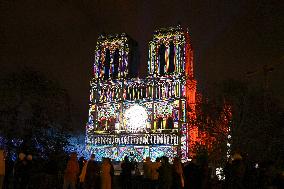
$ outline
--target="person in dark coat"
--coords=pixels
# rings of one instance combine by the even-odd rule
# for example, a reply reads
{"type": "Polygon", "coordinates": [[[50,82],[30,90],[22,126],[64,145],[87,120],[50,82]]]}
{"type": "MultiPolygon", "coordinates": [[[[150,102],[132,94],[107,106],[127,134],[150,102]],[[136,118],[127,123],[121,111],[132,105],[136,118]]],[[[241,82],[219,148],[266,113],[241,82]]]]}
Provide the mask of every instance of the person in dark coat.
{"type": "Polygon", "coordinates": [[[202,185],[202,174],[200,170],[194,161],[190,161],[184,168],[184,180],[185,182],[184,189],[200,189],[202,185]]]}
{"type": "Polygon", "coordinates": [[[101,167],[101,189],[111,189],[112,185],[111,186],[112,182],[111,180],[112,178],[111,174],[112,170],[112,166],[108,158],[103,158],[103,161],[101,167]]]}
{"type": "Polygon", "coordinates": [[[128,156],[125,156],[124,160],[121,165],[121,180],[122,184],[121,182],[123,188],[128,188],[130,184],[131,174],[132,166],[133,168],[132,164],[129,160],[128,156]]]}
{"type": "Polygon", "coordinates": [[[78,161],[80,173],[81,173],[84,166],[86,162],[85,158],[82,156],[81,156],[78,161]]]}
{"type": "MultiPolygon", "coordinates": [[[[13,162],[12,158],[7,158],[5,162],[5,175],[4,184],[4,188],[10,188],[11,185],[12,187],[13,180],[13,176],[14,160],[13,162]]],[[[9,157],[8,155],[7,157],[9,157]]]]}
{"type": "Polygon", "coordinates": [[[95,161],[95,156],[96,155],[92,154],[90,160],[87,162],[86,167],[86,171],[84,181],[84,188],[87,189],[99,189],[100,187],[100,168],[99,163],[95,161]]]}
{"type": "Polygon", "coordinates": [[[70,158],[67,164],[64,175],[64,180],[63,189],[68,189],[70,186],[70,189],[76,189],[76,183],[78,179],[79,169],[79,165],[77,159],[77,154],[75,153],[71,153],[70,158]]]}
{"type": "MultiPolygon", "coordinates": [[[[79,167],[79,175],[81,175],[83,168],[86,163],[86,161],[84,157],[82,157],[84,156],[80,157],[78,161],[79,167]]],[[[83,189],[83,184],[78,177],[78,181],[77,184],[78,184],[77,188],[79,189],[83,189]]]]}
{"type": "Polygon", "coordinates": [[[107,158],[111,166],[110,175],[111,173],[111,184],[113,187],[114,183],[114,172],[115,172],[114,168],[113,163],[112,163],[110,158],[107,158]]]}
{"type": "Polygon", "coordinates": [[[158,180],[159,185],[159,189],[171,189],[172,185],[172,180],[173,170],[172,166],[169,162],[169,161],[168,157],[164,157],[166,156],[162,157],[162,162],[160,168],[158,169],[159,175],[159,182],[158,180]]]}
{"type": "Polygon", "coordinates": [[[20,153],[19,156],[19,157],[14,166],[14,170],[15,186],[14,188],[17,189],[26,189],[28,182],[27,166],[27,162],[25,158],[26,155],[24,153],[20,153]]]}
{"type": "Polygon", "coordinates": [[[224,189],[244,189],[246,188],[244,184],[244,177],[246,169],[246,167],[243,161],[241,156],[239,154],[235,154],[232,158],[232,163],[227,165],[226,168],[226,177],[224,189]]]}
{"type": "Polygon", "coordinates": [[[26,166],[28,182],[28,188],[31,189],[35,187],[33,185],[35,180],[34,179],[34,175],[36,174],[35,167],[33,160],[33,156],[30,154],[28,154],[26,158],[27,164],[26,166]]]}
{"type": "Polygon", "coordinates": [[[171,188],[176,189],[182,189],[184,186],[184,180],[183,169],[182,164],[179,158],[177,157],[175,157],[173,161],[173,187],[171,188]]]}

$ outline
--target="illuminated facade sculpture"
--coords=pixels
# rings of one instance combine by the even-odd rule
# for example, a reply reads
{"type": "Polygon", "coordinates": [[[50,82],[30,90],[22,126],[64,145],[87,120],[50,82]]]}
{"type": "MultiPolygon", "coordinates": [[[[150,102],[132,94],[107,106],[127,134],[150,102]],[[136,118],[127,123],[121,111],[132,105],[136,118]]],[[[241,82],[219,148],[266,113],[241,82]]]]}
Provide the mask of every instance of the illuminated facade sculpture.
{"type": "Polygon", "coordinates": [[[94,77],[91,82],[89,119],[86,128],[86,149],[97,155],[98,161],[103,157],[109,157],[116,160],[121,160],[126,154],[137,161],[141,161],[148,156],[153,160],[157,157],[165,155],[171,158],[175,156],[180,156],[184,162],[189,158],[189,145],[196,139],[197,129],[189,129],[188,119],[195,117],[195,104],[196,82],[193,76],[193,54],[189,39],[189,34],[179,26],[155,31],[153,38],[149,44],[148,75],[144,78],[137,77],[138,66],[137,63],[137,44],[125,34],[115,35],[100,36],[97,43],[95,56],[94,71],[94,77]]]}

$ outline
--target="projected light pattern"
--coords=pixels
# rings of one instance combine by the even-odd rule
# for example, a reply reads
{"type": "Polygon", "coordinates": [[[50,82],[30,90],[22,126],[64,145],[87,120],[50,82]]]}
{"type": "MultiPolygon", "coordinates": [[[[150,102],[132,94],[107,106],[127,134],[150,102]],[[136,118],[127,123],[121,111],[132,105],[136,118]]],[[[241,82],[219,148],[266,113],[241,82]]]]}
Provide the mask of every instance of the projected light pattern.
{"type": "Polygon", "coordinates": [[[99,161],[102,157],[110,157],[116,160],[122,160],[125,154],[140,162],[148,156],[153,160],[164,155],[169,157],[180,156],[184,162],[189,158],[190,147],[189,144],[193,144],[196,137],[196,129],[189,130],[188,118],[195,118],[195,104],[196,82],[193,76],[193,55],[188,32],[179,26],[156,30],[153,37],[149,44],[148,75],[144,78],[137,77],[137,46],[135,42],[125,34],[115,35],[103,35],[99,37],[96,47],[94,69],[94,77],[91,82],[90,99],[89,117],[86,129],[86,147],[88,151],[96,154],[99,161]]]}
{"type": "Polygon", "coordinates": [[[148,115],[147,114],[146,109],[141,106],[135,104],[125,111],[126,129],[131,132],[143,132],[146,128],[146,123],[148,115]]]}

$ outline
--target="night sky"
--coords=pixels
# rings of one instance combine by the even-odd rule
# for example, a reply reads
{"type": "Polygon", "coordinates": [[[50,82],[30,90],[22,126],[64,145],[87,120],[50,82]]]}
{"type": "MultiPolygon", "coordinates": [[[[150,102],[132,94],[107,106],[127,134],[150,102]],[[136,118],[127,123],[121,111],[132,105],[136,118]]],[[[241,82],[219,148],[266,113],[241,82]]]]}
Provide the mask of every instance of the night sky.
{"type": "MultiPolygon", "coordinates": [[[[71,98],[74,127],[83,129],[86,122],[88,114],[89,82],[92,77],[92,65],[94,61],[94,52],[97,38],[99,33],[115,33],[126,32],[138,42],[140,51],[140,75],[145,75],[148,52],[148,42],[151,38],[154,30],[160,27],[173,26],[179,23],[183,26],[188,27],[194,51],[195,76],[198,82],[198,90],[202,90],[211,83],[229,78],[244,79],[245,72],[261,69],[263,65],[267,64],[271,65],[278,64],[273,71],[269,76],[269,87],[278,99],[279,97],[284,105],[284,87],[283,83],[284,65],[279,63],[284,62],[284,34],[284,1],[258,0],[217,0],[213,1],[189,0],[136,0],[54,0],[0,0],[0,69],[2,73],[7,73],[27,67],[42,73],[51,79],[59,81],[62,86],[67,89],[71,98]]],[[[264,75],[260,72],[249,81],[260,85],[264,75]]]]}

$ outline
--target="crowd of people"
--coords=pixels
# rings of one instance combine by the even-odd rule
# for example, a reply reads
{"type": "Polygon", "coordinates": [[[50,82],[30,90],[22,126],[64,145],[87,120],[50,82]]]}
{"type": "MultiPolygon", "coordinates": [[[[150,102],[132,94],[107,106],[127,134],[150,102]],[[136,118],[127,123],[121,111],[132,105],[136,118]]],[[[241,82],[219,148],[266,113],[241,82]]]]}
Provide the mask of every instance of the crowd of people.
{"type": "Polygon", "coordinates": [[[5,158],[5,154],[4,150],[0,149],[0,189],[6,189],[10,188],[21,189],[26,189],[29,183],[31,177],[34,173],[33,156],[30,154],[27,155],[23,153],[19,153],[17,161],[13,162],[12,161],[5,158]]]}
{"type": "Polygon", "coordinates": [[[180,189],[212,189],[217,188],[232,189],[277,188],[282,188],[283,182],[283,175],[279,174],[275,174],[271,171],[273,167],[271,163],[262,164],[262,169],[260,169],[254,165],[247,163],[240,154],[235,154],[228,162],[224,168],[223,180],[219,180],[215,174],[212,175],[212,170],[209,166],[207,160],[194,160],[185,164],[184,165],[178,157],[173,158],[171,163],[168,157],[157,158],[155,162],[151,161],[150,157],[147,157],[143,163],[142,169],[138,167],[138,163],[126,155],[119,167],[121,168],[118,181],[114,184],[114,167],[109,158],[104,158],[101,164],[95,160],[95,155],[91,155],[91,158],[87,161],[81,159],[78,163],[76,154],[71,154],[70,159],[67,165],[64,178],[64,189],[67,189],[68,185],[72,188],[76,188],[76,182],[78,182],[78,188],[93,189],[93,188],[110,189],[119,187],[123,189],[180,189]],[[73,176],[67,176],[72,172],[73,176]],[[70,177],[71,181],[66,178],[70,177]]]}
{"type": "Polygon", "coordinates": [[[250,164],[243,159],[239,154],[235,155],[229,160],[224,168],[224,173],[221,180],[217,178],[210,168],[207,161],[203,161],[193,160],[183,164],[178,157],[174,158],[170,161],[169,158],[164,156],[156,159],[154,162],[148,156],[145,160],[142,167],[138,167],[138,163],[131,158],[125,155],[123,162],[112,162],[110,158],[103,158],[102,162],[96,161],[95,153],[87,160],[82,157],[78,158],[76,153],[71,153],[68,159],[62,168],[62,172],[56,165],[57,160],[52,160],[47,162],[44,167],[40,167],[33,159],[32,154],[19,153],[17,160],[13,162],[5,158],[4,151],[0,149],[0,189],[40,189],[44,188],[69,189],[115,189],[117,188],[124,189],[212,189],[216,188],[227,189],[274,189],[283,188],[283,172],[278,174],[270,161],[263,164],[250,164]],[[115,174],[114,164],[119,163],[120,170],[116,170],[119,174],[115,174]],[[45,174],[38,170],[41,169],[45,169],[45,174]]]}

